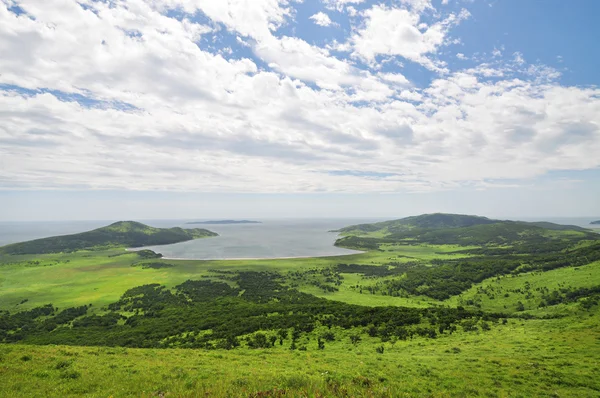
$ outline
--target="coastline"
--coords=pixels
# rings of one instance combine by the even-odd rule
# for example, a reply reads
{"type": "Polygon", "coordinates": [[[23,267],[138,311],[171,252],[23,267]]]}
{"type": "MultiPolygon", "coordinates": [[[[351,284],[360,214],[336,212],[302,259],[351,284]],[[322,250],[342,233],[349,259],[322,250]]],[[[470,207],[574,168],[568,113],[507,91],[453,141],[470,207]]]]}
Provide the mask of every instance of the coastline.
{"type": "MultiPolygon", "coordinates": [[[[278,260],[289,259],[312,258],[319,258],[334,257],[347,256],[366,253],[366,251],[355,251],[355,253],[341,254],[324,255],[300,256],[278,257],[260,257],[238,258],[215,258],[207,259],[187,258],[167,257],[163,257],[160,259],[171,260],[199,261],[225,261],[248,260],[278,260]]],[[[351,248],[347,250],[352,250],[351,248]]]]}

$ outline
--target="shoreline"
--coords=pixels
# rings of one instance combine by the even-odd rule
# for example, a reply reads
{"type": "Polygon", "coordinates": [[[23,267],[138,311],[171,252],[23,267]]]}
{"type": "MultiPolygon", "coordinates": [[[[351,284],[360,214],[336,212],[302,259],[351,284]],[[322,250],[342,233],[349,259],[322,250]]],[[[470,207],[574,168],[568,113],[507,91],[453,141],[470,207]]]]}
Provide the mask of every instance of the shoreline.
{"type": "Polygon", "coordinates": [[[260,257],[238,258],[215,258],[207,259],[189,258],[167,257],[163,257],[160,259],[171,260],[199,261],[233,261],[240,260],[238,261],[247,260],[277,260],[290,259],[313,258],[320,258],[333,257],[346,256],[358,254],[363,254],[368,252],[365,251],[356,251],[356,253],[340,254],[325,255],[317,256],[300,256],[278,257],[260,257]]]}

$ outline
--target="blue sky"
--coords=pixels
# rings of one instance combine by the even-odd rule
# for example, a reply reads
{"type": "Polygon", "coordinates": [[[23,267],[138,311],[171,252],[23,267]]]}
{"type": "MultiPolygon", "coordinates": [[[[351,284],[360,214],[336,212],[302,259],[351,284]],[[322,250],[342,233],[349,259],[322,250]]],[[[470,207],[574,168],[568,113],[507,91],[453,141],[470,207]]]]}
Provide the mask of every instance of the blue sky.
{"type": "Polygon", "coordinates": [[[438,210],[497,216],[600,216],[600,89],[600,54],[596,49],[600,28],[594,19],[600,12],[597,1],[435,0],[303,0],[114,0],[58,0],[51,5],[41,0],[0,0],[0,155],[0,220],[205,217],[332,216],[396,217],[438,210]]]}

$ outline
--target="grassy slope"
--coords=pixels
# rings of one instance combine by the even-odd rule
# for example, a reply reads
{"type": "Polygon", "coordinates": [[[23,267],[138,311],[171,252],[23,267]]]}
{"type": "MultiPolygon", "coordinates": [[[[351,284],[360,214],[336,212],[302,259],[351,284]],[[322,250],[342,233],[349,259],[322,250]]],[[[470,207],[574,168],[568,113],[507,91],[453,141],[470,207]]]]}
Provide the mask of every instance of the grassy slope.
{"type": "MultiPolygon", "coordinates": [[[[597,311],[592,318],[588,315],[575,315],[576,319],[534,320],[524,321],[512,320],[506,325],[497,324],[487,333],[461,332],[435,340],[419,339],[394,344],[385,343],[385,353],[375,353],[375,347],[382,345],[377,340],[366,337],[355,348],[347,339],[327,344],[325,350],[319,352],[314,341],[310,342],[308,351],[288,351],[289,342],[268,350],[237,349],[233,351],[170,350],[7,345],[0,345],[0,396],[87,396],[91,397],[164,396],[168,394],[174,396],[246,397],[260,391],[284,390],[291,397],[326,396],[412,397],[417,396],[520,396],[597,397],[600,392],[599,366],[597,360],[600,356],[600,330],[597,311]]],[[[254,396],[279,396],[263,394],[254,396]]]]}
{"type": "MultiPolygon", "coordinates": [[[[450,306],[463,305],[467,307],[466,302],[472,300],[480,305],[481,310],[495,312],[514,312],[518,302],[523,303],[527,312],[535,314],[543,314],[550,311],[546,309],[537,309],[543,294],[537,289],[547,287],[550,291],[561,288],[568,288],[591,287],[600,285],[600,261],[583,266],[556,269],[546,272],[536,272],[488,279],[474,286],[462,294],[446,300],[445,304],[450,306]]],[[[551,312],[568,315],[569,306],[560,305],[552,307],[551,312]]]]}

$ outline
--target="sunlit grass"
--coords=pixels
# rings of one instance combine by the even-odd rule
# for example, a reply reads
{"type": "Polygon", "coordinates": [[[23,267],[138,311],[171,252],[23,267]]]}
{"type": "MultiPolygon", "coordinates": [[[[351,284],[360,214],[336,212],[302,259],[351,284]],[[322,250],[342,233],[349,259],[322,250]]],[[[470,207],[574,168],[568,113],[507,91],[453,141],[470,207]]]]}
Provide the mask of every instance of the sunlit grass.
{"type": "Polygon", "coordinates": [[[308,342],[307,351],[289,351],[289,340],[271,349],[259,350],[240,348],[232,351],[216,350],[212,351],[185,349],[136,349],[48,346],[0,345],[0,396],[65,396],[114,397],[171,395],[178,396],[245,397],[261,391],[285,391],[287,396],[379,396],[383,397],[418,396],[524,396],[596,397],[600,388],[598,359],[600,355],[598,312],[571,319],[511,321],[506,325],[496,324],[487,332],[459,332],[433,340],[417,338],[404,342],[384,343],[363,334],[363,339],[356,347],[337,330],[337,341],[327,343],[324,350],[317,350],[314,335],[308,342]],[[383,355],[376,352],[377,346],[385,346],[383,355]]]}

